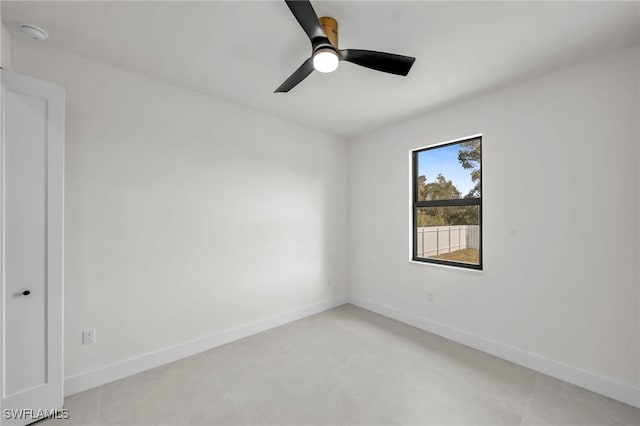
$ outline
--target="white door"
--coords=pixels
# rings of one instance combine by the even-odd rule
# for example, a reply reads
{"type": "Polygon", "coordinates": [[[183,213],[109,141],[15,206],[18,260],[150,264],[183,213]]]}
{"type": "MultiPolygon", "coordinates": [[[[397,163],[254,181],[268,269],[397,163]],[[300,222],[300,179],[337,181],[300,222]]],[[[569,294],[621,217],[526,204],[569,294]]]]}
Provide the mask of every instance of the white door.
{"type": "Polygon", "coordinates": [[[0,340],[2,425],[25,425],[62,408],[63,399],[63,213],[64,127],[64,90],[58,86],[1,70],[2,132],[0,148],[0,234],[1,238],[0,253],[0,340]]]}

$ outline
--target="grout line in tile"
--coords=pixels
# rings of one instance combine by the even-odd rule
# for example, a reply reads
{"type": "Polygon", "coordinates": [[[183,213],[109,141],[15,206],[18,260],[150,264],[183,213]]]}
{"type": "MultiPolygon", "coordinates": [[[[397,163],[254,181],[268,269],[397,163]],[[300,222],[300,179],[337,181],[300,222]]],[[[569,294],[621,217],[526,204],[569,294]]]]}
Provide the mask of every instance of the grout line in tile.
{"type": "Polygon", "coordinates": [[[233,393],[223,379],[219,377],[219,375],[215,373],[215,379],[222,387],[227,395],[227,398],[229,398],[237,411],[240,413],[242,420],[242,425],[244,426],[248,425],[248,422],[244,408],[244,406],[238,401],[233,393]]]}
{"type": "Polygon", "coordinates": [[[535,381],[533,385],[531,393],[529,397],[526,405],[520,420],[519,426],[522,426],[524,420],[529,410],[531,402],[533,398],[535,392],[538,386],[539,381],[541,376],[541,373],[537,373],[535,381]]]}
{"type": "Polygon", "coordinates": [[[102,392],[103,386],[100,386],[99,389],[98,394],[99,392],[98,399],[97,415],[96,420],[96,425],[99,426],[100,422],[100,414],[101,408],[102,392]]]}

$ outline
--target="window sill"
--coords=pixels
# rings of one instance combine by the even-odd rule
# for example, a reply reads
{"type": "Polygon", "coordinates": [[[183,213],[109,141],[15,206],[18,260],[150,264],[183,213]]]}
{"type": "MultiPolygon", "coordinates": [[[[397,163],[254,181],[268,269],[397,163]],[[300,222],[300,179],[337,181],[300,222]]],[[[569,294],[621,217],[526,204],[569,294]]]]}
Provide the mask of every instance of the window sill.
{"type": "Polygon", "coordinates": [[[445,265],[434,263],[417,261],[410,259],[408,262],[411,264],[416,264],[433,267],[441,268],[458,271],[458,272],[462,272],[474,274],[483,274],[484,270],[461,267],[445,265]]]}

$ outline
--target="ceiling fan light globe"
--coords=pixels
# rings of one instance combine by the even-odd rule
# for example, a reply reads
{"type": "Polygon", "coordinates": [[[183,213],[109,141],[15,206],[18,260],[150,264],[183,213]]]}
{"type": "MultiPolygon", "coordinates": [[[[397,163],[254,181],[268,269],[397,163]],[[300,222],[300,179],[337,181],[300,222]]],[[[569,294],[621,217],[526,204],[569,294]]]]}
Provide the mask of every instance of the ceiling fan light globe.
{"type": "Polygon", "coordinates": [[[316,52],[313,57],[313,66],[315,70],[324,73],[329,73],[334,71],[338,68],[339,62],[339,58],[336,52],[331,49],[325,48],[326,49],[321,49],[316,52]]]}

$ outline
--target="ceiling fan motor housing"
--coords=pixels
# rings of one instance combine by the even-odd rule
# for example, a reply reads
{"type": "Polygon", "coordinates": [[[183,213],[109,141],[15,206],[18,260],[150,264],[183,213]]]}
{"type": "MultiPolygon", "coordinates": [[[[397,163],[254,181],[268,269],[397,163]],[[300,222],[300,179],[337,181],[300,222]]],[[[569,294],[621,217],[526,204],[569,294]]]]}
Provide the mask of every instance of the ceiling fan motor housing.
{"type": "Polygon", "coordinates": [[[327,37],[333,46],[337,49],[339,48],[338,41],[338,22],[333,17],[319,17],[320,26],[321,25],[327,37]]]}
{"type": "Polygon", "coordinates": [[[344,61],[377,71],[404,76],[408,74],[416,58],[407,56],[375,51],[358,49],[339,49],[338,40],[338,23],[334,18],[325,16],[318,18],[309,0],[285,0],[286,4],[306,34],[311,43],[312,55],[274,91],[278,93],[288,92],[306,78],[314,71],[328,73],[336,70],[340,61],[344,61]]]}

